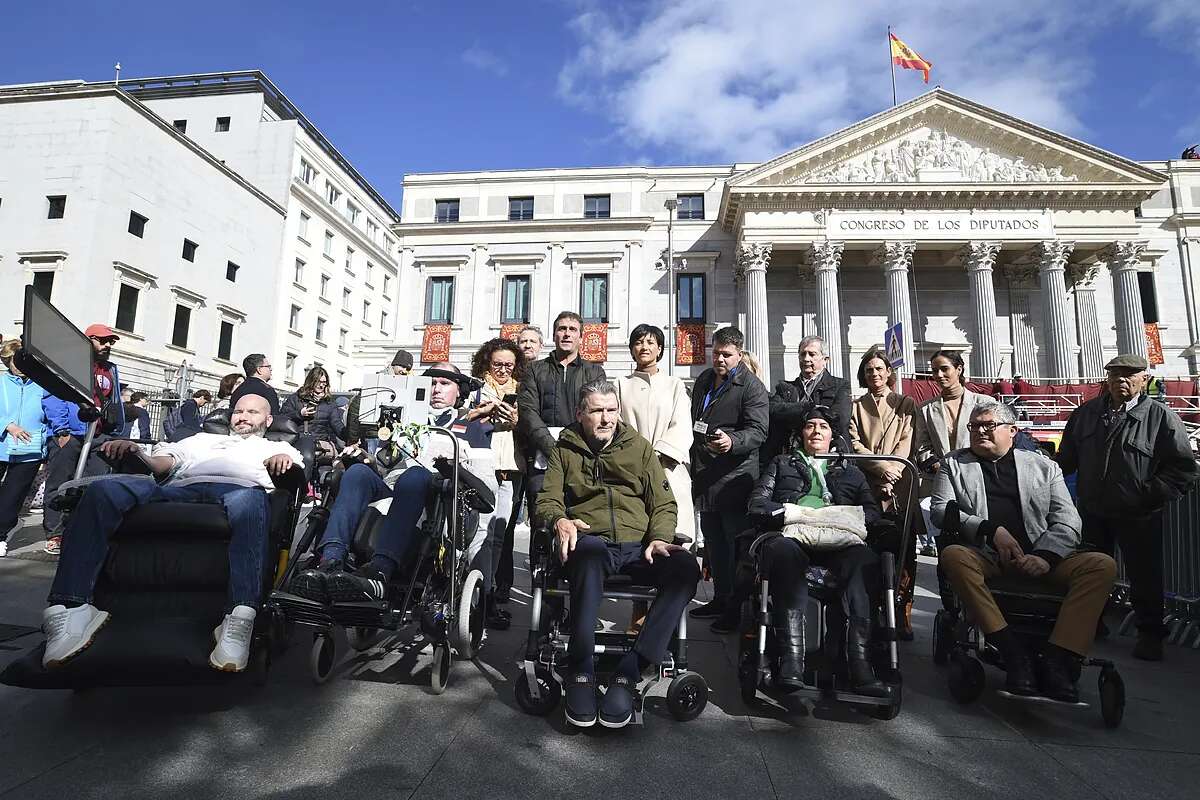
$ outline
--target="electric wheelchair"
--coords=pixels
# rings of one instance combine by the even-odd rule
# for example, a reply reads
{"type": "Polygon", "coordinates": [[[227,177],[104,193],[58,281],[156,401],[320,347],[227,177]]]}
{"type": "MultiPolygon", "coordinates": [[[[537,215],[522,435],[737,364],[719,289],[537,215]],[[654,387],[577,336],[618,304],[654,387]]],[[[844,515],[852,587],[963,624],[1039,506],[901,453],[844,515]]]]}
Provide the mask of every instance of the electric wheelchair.
{"type": "MultiPolygon", "coordinates": [[[[563,674],[570,637],[568,624],[570,591],[554,550],[554,536],[549,528],[538,526],[532,532],[530,544],[531,602],[530,627],[522,661],[514,682],[515,699],[522,710],[532,715],[546,716],[557,708],[562,696],[563,674]]],[[[661,680],[670,679],[666,694],[666,709],[676,720],[689,721],[700,715],[708,703],[708,685],[701,674],[689,670],[687,652],[687,611],[685,607],[667,653],[654,675],[640,685],[634,693],[634,706],[631,724],[643,724],[644,699],[648,691],[661,680]]],[[[604,675],[620,657],[632,650],[637,634],[623,631],[596,631],[596,676],[604,675]]],[[[602,594],[604,599],[652,603],[657,595],[657,587],[637,583],[636,574],[614,574],[605,579],[602,594]]],[[[676,539],[676,544],[687,544],[684,540],[676,539]]]]}
{"type": "MultiPolygon", "coordinates": [[[[998,649],[969,618],[939,566],[939,587],[944,607],[935,614],[932,644],[934,664],[947,667],[946,679],[949,692],[956,701],[964,705],[975,702],[986,688],[985,663],[1004,670],[1004,660],[998,649]]],[[[1035,659],[1041,658],[1041,653],[1051,634],[1066,592],[1043,582],[1006,576],[988,582],[988,587],[1009,626],[1035,659]]],[[[1084,666],[1100,668],[1097,685],[1102,719],[1108,728],[1120,727],[1127,701],[1124,681],[1116,665],[1108,659],[1087,657],[1075,662],[1072,678],[1077,681],[1084,666]]],[[[957,503],[951,501],[947,506],[944,524],[936,539],[939,552],[958,541],[959,513],[957,503]]],[[[1025,702],[1087,709],[1088,703],[1069,704],[1039,697],[1019,697],[1002,693],[1011,698],[1025,702]]]]}
{"type": "MultiPolygon", "coordinates": [[[[228,545],[231,533],[223,508],[215,504],[161,502],[131,509],[110,541],[108,555],[94,589],[95,604],[113,616],[91,646],[65,664],[48,670],[42,666],[44,642],[0,672],[0,682],[18,687],[80,690],[105,686],[151,686],[220,683],[239,678],[238,674],[213,670],[208,664],[214,624],[224,613],[228,579],[228,545]]],[[[275,480],[276,488],[269,493],[270,525],[263,562],[262,597],[266,597],[288,552],[297,523],[306,482],[306,465],[297,465],[275,480]]],[[[281,632],[269,614],[257,614],[248,672],[256,684],[264,684],[281,632]]],[[[66,482],[50,501],[68,515],[77,505],[88,485],[108,475],[66,482]]],[[[269,439],[296,444],[297,432],[294,423],[277,418],[265,435],[269,439]]],[[[148,476],[145,462],[132,455],[113,465],[115,473],[148,476]]],[[[229,434],[229,411],[212,414],[205,422],[205,432],[229,434]]]]}
{"type": "MultiPolygon", "coordinates": [[[[485,603],[482,572],[471,568],[466,551],[481,514],[492,513],[495,496],[490,487],[460,464],[460,441],[450,430],[427,426],[426,431],[451,437],[454,457],[434,459],[435,473],[428,492],[416,550],[388,583],[384,600],[323,603],[291,592],[291,578],[314,562],[316,549],[327,526],[331,507],[336,500],[340,481],[349,465],[365,462],[340,458],[328,475],[318,503],[310,510],[305,530],[277,588],[267,600],[266,609],[290,635],[297,625],[313,629],[313,640],[309,653],[310,675],[316,684],[328,682],[338,661],[334,628],[343,628],[349,645],[358,652],[366,651],[414,623],[434,647],[430,686],[436,695],[445,691],[449,681],[453,648],[460,658],[474,659],[484,640],[485,603]]],[[[370,562],[383,520],[393,499],[387,497],[368,506],[351,540],[347,569],[370,562]]],[[[395,448],[384,446],[376,453],[380,466],[393,466],[401,460],[395,448]]],[[[383,407],[385,429],[392,413],[398,417],[390,422],[399,426],[398,410],[383,407]]]]}
{"type": "Polygon", "coordinates": [[[804,626],[816,634],[805,638],[804,688],[779,688],[773,679],[780,659],[771,624],[772,615],[770,583],[762,573],[758,552],[766,541],[781,535],[778,531],[762,532],[755,530],[739,538],[740,557],[736,591],[742,595],[742,621],[738,660],[738,675],[742,699],[748,706],[758,704],[760,691],[771,697],[777,693],[803,699],[832,700],[861,707],[878,719],[891,720],[900,714],[902,699],[902,677],[899,666],[896,622],[899,610],[899,580],[896,557],[909,551],[912,535],[912,509],[915,504],[916,466],[909,460],[898,456],[853,454],[836,451],[815,456],[823,459],[889,461],[900,463],[913,477],[904,513],[896,518],[888,516],[869,528],[866,545],[879,552],[883,588],[873,624],[874,632],[871,662],[877,677],[883,682],[887,693],[882,696],[855,693],[845,677],[846,616],[841,604],[841,588],[834,574],[822,566],[809,566],[806,577],[809,591],[804,626]]]}

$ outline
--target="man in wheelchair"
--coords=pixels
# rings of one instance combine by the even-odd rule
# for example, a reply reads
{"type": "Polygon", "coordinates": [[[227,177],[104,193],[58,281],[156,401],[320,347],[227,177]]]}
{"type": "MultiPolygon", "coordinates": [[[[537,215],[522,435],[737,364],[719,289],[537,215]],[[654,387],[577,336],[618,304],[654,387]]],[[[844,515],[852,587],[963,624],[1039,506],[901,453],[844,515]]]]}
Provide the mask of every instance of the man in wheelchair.
{"type": "Polygon", "coordinates": [[[587,384],[580,390],[575,423],[565,428],[550,456],[544,484],[536,502],[536,520],[553,531],[555,549],[570,587],[571,626],[565,685],[566,721],[582,728],[596,724],[621,729],[632,720],[636,687],[646,666],[662,661],[684,609],[694,596],[700,572],[695,556],[673,542],[676,526],[676,504],[658,457],[650,443],[626,425],[621,424],[616,386],[604,379],[587,384]],[[594,656],[595,630],[605,579],[617,573],[636,574],[635,581],[657,587],[657,595],[632,648],[620,660],[601,700],[597,697],[594,656]]]}
{"type": "Polygon", "coordinates": [[[1067,703],[1079,702],[1074,667],[1090,648],[1099,619],[1112,588],[1116,572],[1115,562],[1107,554],[1081,551],[1081,519],[1071,499],[1058,464],[1037,453],[1013,448],[1017,420],[1011,408],[998,402],[981,400],[973,409],[969,422],[970,448],[956,451],[944,460],[934,484],[931,512],[933,522],[945,532],[957,532],[957,543],[942,548],[939,564],[972,620],[999,651],[1005,666],[1007,692],[1020,696],[1040,696],[1067,703]],[[1067,590],[1036,675],[1030,653],[1011,629],[987,584],[1000,578],[1031,590],[1067,590]]]}
{"type": "MultiPolygon", "coordinates": [[[[47,668],[60,666],[86,649],[111,615],[91,604],[94,587],[107,556],[110,538],[120,526],[124,515],[137,506],[161,502],[213,503],[223,505],[230,526],[228,599],[226,615],[213,634],[216,643],[208,662],[215,670],[242,671],[247,665],[252,632],[261,593],[270,514],[266,490],[274,488],[273,480],[303,461],[300,453],[287,443],[271,441],[262,436],[272,422],[269,402],[259,394],[243,394],[232,413],[229,435],[200,433],[176,443],[157,444],[146,463],[154,477],[126,475],[101,478],[87,486],[66,527],[61,554],[42,621],[47,638],[42,664],[47,668]]],[[[104,456],[115,461],[135,454],[139,446],[128,440],[110,440],[99,447],[104,456]]]]}
{"type": "Polygon", "coordinates": [[[772,626],[781,659],[775,681],[782,689],[804,689],[805,615],[808,587],[806,574],[810,565],[826,567],[836,576],[848,617],[846,648],[849,679],[855,693],[871,696],[887,697],[887,687],[874,675],[868,656],[871,624],[880,590],[879,557],[866,543],[867,528],[881,520],[881,512],[863,473],[854,465],[815,457],[830,452],[839,421],[829,407],[819,406],[808,409],[802,428],[792,434],[784,450],[767,464],[751,495],[748,508],[751,517],[765,530],[783,530],[783,534],[765,541],[758,550],[759,573],[769,581],[773,612],[772,626]]]}

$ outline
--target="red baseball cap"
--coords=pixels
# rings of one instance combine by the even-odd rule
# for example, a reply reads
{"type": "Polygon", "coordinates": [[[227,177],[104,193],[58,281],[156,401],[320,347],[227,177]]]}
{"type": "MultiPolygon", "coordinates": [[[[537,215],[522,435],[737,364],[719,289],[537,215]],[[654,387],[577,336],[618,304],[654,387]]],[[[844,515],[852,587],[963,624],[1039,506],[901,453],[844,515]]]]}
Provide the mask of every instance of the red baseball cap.
{"type": "Polygon", "coordinates": [[[93,337],[102,338],[113,337],[118,339],[120,338],[111,327],[100,323],[96,323],[87,327],[84,333],[89,338],[93,337]]]}

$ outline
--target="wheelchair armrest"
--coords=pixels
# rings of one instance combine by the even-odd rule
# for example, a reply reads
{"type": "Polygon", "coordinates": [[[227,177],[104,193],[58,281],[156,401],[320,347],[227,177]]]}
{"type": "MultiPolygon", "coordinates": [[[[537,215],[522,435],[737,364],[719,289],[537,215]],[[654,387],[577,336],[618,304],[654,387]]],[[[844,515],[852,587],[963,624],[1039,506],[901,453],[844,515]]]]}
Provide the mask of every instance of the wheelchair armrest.
{"type": "MultiPolygon", "coordinates": [[[[459,468],[460,489],[465,488],[468,492],[468,501],[472,508],[484,514],[491,513],[495,507],[495,495],[491,488],[480,478],[464,468],[459,468]]],[[[453,481],[454,465],[450,460],[444,457],[434,458],[434,466],[440,475],[448,481],[453,481]]]]}
{"type": "Polygon", "coordinates": [[[298,464],[293,464],[291,468],[281,475],[272,477],[276,490],[285,491],[289,493],[297,493],[303,491],[308,481],[308,474],[306,469],[298,464]]]}

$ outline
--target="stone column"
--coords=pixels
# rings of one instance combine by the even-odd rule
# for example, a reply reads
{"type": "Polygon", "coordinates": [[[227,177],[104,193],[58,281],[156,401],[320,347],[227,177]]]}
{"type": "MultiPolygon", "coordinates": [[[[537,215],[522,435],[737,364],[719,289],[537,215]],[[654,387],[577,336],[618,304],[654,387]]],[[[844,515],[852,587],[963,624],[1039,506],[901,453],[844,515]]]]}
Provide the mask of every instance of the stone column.
{"type": "Polygon", "coordinates": [[[1044,336],[1047,348],[1047,365],[1050,378],[1064,381],[1072,377],[1073,347],[1065,285],[1065,265],[1074,247],[1074,243],[1057,240],[1042,242],[1038,251],[1038,271],[1042,301],[1044,336]]]}
{"type": "Polygon", "coordinates": [[[837,241],[814,242],[811,250],[816,289],[818,334],[825,342],[828,359],[827,369],[834,375],[842,376],[846,374],[838,286],[838,273],[845,242],[837,241]]]}
{"type": "Polygon", "coordinates": [[[999,377],[1000,359],[996,332],[996,315],[993,270],[997,255],[1001,247],[1000,242],[988,241],[975,241],[963,246],[960,251],[960,259],[968,273],[975,335],[972,351],[970,374],[972,378],[999,377]]]}
{"type": "Polygon", "coordinates": [[[1040,373],[1037,357],[1037,345],[1034,320],[1030,308],[1030,291],[1037,283],[1037,265],[1024,259],[1007,265],[1002,269],[1010,289],[1009,294],[1010,306],[1009,310],[1011,335],[1013,350],[1011,369],[1012,375],[1033,379],[1038,378],[1040,373]]]}
{"type": "Polygon", "coordinates": [[[750,243],[740,245],[737,252],[737,269],[744,277],[745,284],[746,336],[745,349],[750,350],[758,358],[761,368],[761,381],[770,387],[770,363],[766,282],[765,278],[771,255],[772,243],[750,243]]]}
{"type": "Polygon", "coordinates": [[[1104,376],[1103,342],[1100,331],[1095,293],[1094,280],[1099,268],[1099,263],[1084,264],[1068,263],[1066,267],[1066,275],[1068,283],[1073,286],[1077,333],[1080,346],[1079,365],[1081,379],[1095,379],[1104,376]]]}
{"type": "Polygon", "coordinates": [[[1145,357],[1147,353],[1144,324],[1137,274],[1141,254],[1147,247],[1147,241],[1121,241],[1111,245],[1100,254],[1106,260],[1112,278],[1118,352],[1122,354],[1136,354],[1145,357]]]}
{"type": "Polygon", "coordinates": [[[914,345],[916,334],[912,320],[911,303],[908,276],[916,246],[915,241],[893,241],[884,243],[876,252],[873,258],[873,263],[881,263],[884,267],[889,298],[889,327],[899,322],[902,326],[903,340],[902,344],[904,363],[900,370],[913,372],[917,369],[914,359],[914,345]]]}

